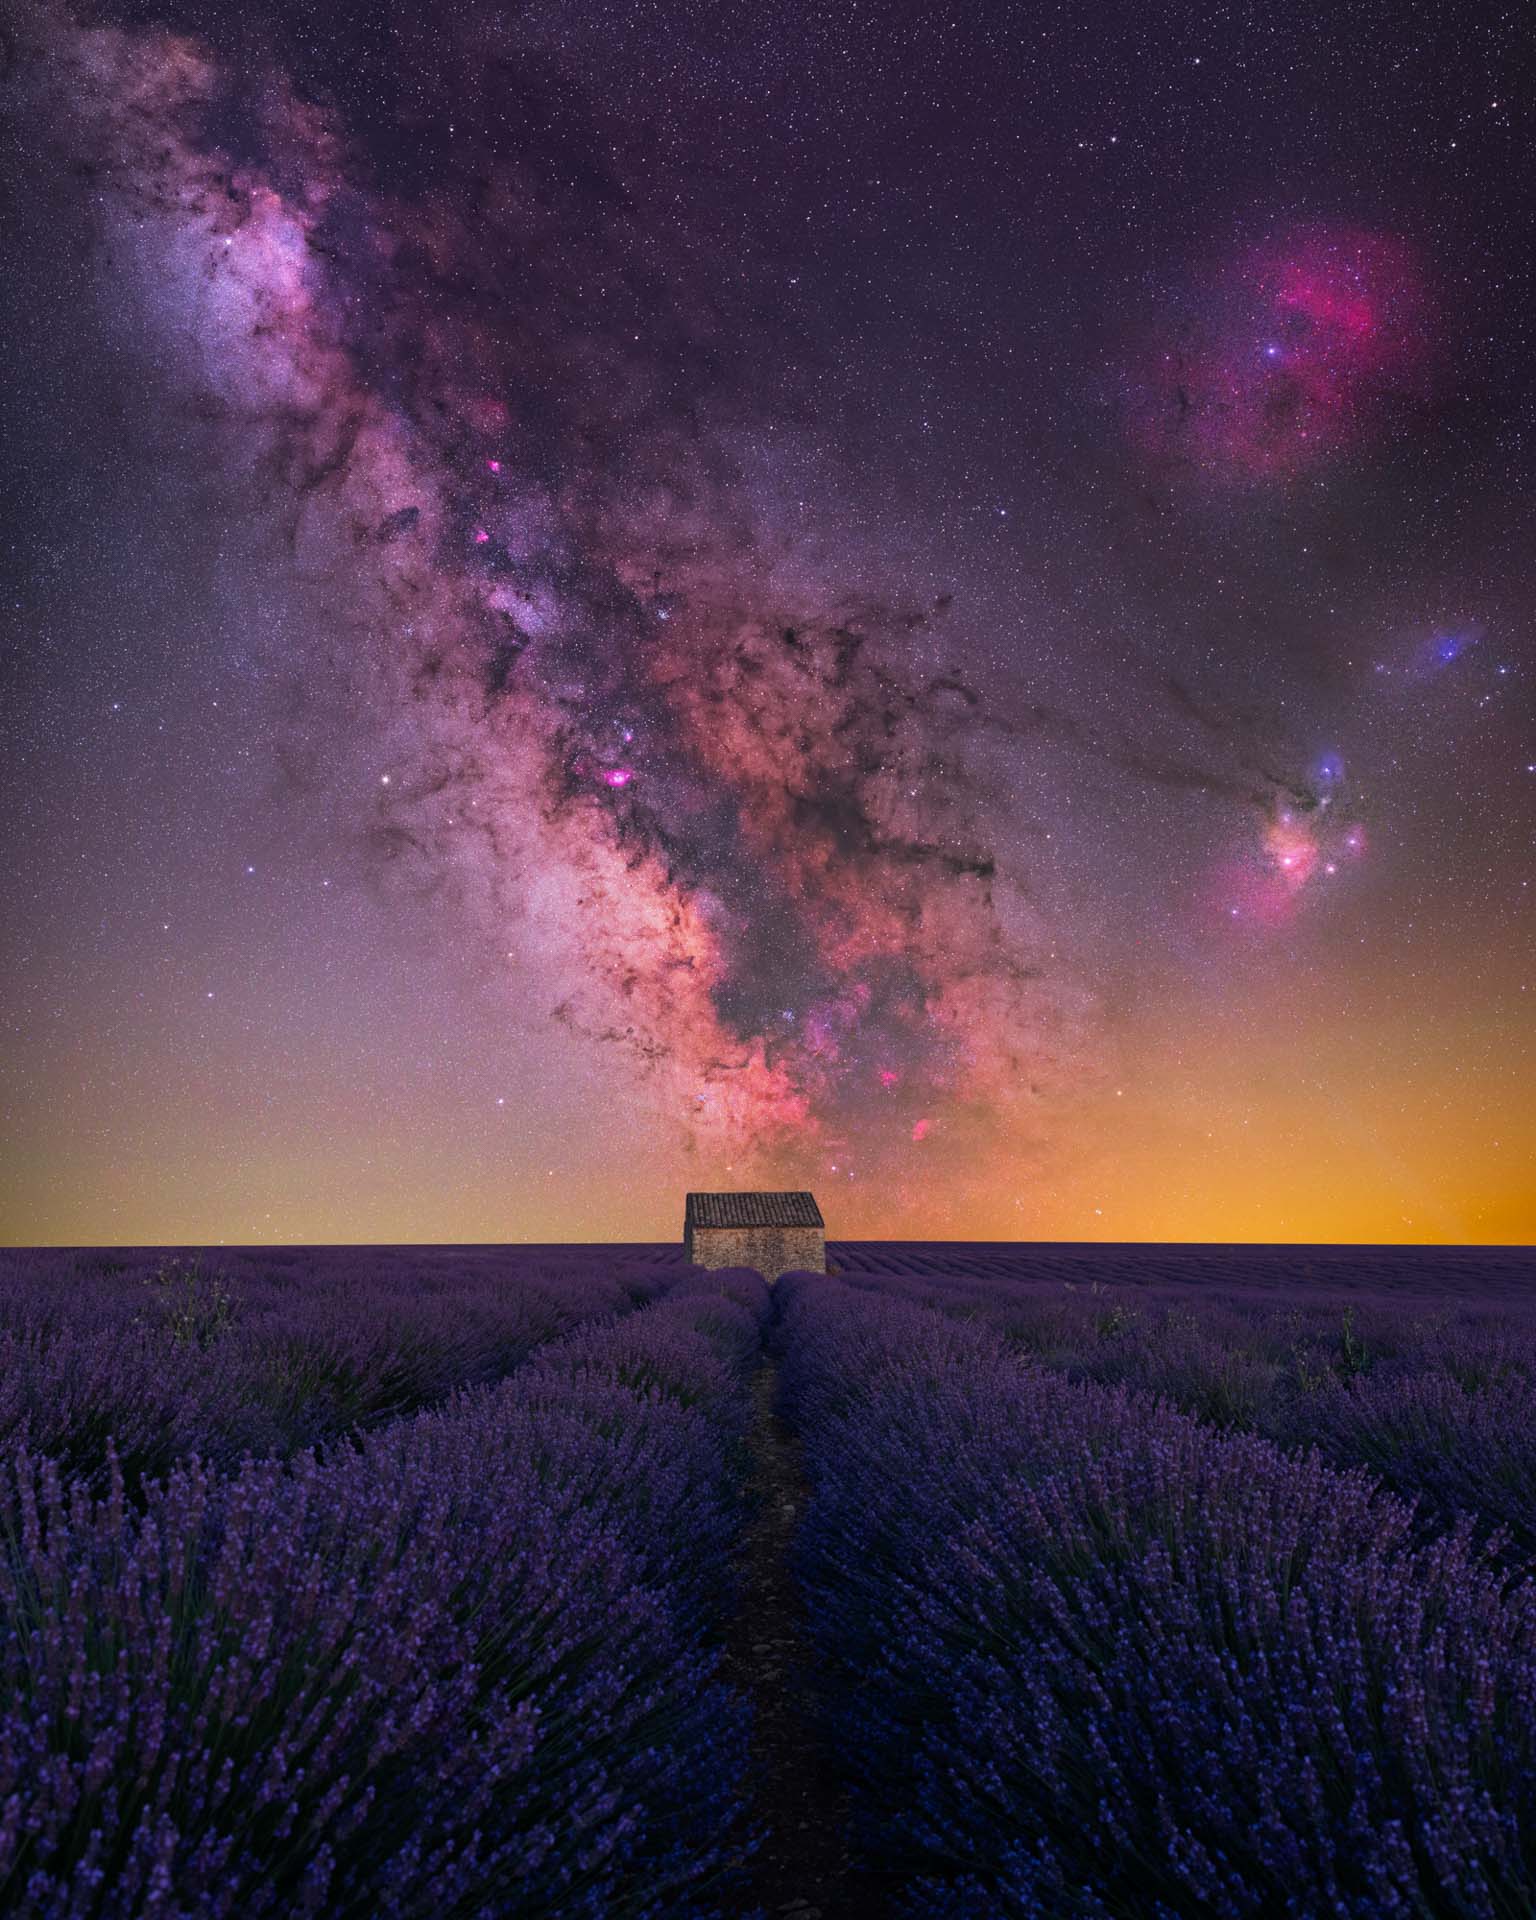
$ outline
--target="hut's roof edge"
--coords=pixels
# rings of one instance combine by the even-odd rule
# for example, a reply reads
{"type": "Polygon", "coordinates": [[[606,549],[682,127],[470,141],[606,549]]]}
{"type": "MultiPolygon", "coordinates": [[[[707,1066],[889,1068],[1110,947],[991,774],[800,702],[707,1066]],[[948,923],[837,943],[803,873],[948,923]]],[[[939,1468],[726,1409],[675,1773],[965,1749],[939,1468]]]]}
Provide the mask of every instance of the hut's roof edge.
{"type": "Polygon", "coordinates": [[[691,1192],[686,1195],[685,1225],[690,1228],[738,1228],[761,1227],[825,1228],[825,1221],[811,1192],[739,1192],[709,1193],[691,1192]]]}

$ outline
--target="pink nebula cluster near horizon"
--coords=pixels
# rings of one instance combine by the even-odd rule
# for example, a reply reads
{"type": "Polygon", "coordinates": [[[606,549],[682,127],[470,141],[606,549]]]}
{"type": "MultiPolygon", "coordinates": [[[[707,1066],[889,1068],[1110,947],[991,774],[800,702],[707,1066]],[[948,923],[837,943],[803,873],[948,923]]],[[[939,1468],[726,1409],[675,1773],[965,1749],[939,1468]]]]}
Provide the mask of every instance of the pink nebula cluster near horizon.
{"type": "Polygon", "coordinates": [[[1325,792],[1317,808],[1305,810],[1283,804],[1261,821],[1256,841],[1223,864],[1209,883],[1210,911],[1236,931],[1282,927],[1293,921],[1308,899],[1331,882],[1339,881],[1347,865],[1363,858],[1367,847],[1366,829],[1357,821],[1344,822],[1331,815],[1327,804],[1333,797],[1325,792]]]}

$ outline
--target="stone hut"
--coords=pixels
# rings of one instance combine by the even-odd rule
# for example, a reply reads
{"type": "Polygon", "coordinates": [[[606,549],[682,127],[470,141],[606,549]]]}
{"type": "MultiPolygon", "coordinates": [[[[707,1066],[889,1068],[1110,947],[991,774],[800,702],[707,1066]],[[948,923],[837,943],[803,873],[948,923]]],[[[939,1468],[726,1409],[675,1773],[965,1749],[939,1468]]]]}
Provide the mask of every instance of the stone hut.
{"type": "Polygon", "coordinates": [[[688,1260],[705,1268],[743,1267],[759,1270],[771,1284],[785,1271],[826,1271],[824,1219],[810,1192],[688,1193],[686,1197],[684,1239],[688,1260]]]}

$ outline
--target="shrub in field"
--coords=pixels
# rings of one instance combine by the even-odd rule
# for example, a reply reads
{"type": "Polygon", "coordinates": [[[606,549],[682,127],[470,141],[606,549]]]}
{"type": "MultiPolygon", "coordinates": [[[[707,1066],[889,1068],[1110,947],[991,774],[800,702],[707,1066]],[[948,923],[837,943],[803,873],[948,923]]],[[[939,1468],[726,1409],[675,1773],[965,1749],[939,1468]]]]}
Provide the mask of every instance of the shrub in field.
{"type": "Polygon", "coordinates": [[[1426,1546],[1415,1538],[1412,1510],[1365,1475],[1290,1456],[1260,1437],[1218,1433],[1140,1395],[1067,1383],[1007,1358],[984,1333],[809,1279],[785,1283],[788,1406],[801,1425],[814,1495],[797,1553],[828,1675],[829,1726],[849,1770],[864,1853],[903,1881],[902,1910],[916,1916],[1451,1915],[1493,1920],[1536,1903],[1536,1612],[1527,1588],[1508,1593],[1463,1529],[1426,1546]]]}
{"type": "Polygon", "coordinates": [[[745,1760],[745,1710],[718,1681],[709,1626],[737,1515],[723,1444],[766,1297],[753,1301],[677,1299],[599,1334],[581,1334],[511,1383],[459,1394],[441,1409],[387,1425],[329,1460],[255,1461],[224,1477],[189,1459],[130,1504],[116,1475],[100,1496],[21,1455],[7,1471],[0,1613],[0,1909],[71,1916],[208,1915],[678,1917],[712,1912],[709,1889],[739,1858],[738,1791],[745,1760]],[[649,1356],[653,1378],[624,1383],[636,1352],[649,1356]]]}
{"type": "Polygon", "coordinates": [[[229,1328],[235,1318],[236,1298],[229,1280],[216,1269],[205,1269],[199,1257],[169,1261],[145,1282],[153,1295],[162,1325],[175,1343],[206,1349],[229,1328]]]}

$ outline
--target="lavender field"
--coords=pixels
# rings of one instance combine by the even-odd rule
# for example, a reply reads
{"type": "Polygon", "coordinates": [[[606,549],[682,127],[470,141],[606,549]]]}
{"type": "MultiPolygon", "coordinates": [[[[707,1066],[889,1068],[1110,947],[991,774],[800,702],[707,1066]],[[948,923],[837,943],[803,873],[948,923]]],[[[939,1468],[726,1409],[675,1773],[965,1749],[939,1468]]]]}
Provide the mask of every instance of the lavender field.
{"type": "Polygon", "coordinates": [[[1536,1260],[1515,1250],[840,1245],[828,1276],[698,1271],[668,1247],[0,1252],[0,1913],[46,1916],[618,1916],[625,1920],[839,1916],[1515,1916],[1536,1907],[1536,1260]]]}

